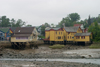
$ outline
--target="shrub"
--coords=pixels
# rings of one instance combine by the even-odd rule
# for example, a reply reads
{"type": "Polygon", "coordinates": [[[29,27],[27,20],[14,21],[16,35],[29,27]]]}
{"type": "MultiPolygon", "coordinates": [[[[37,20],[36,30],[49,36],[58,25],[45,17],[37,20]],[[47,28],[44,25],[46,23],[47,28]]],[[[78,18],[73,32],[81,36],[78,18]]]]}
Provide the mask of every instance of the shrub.
{"type": "Polygon", "coordinates": [[[40,38],[45,39],[45,36],[37,36],[40,38]]]}
{"type": "Polygon", "coordinates": [[[97,48],[100,48],[100,44],[93,44],[88,48],[95,48],[93,49],[97,48]]]}
{"type": "Polygon", "coordinates": [[[52,46],[49,46],[49,48],[55,49],[59,49],[64,48],[64,45],[56,44],[52,46]]]}

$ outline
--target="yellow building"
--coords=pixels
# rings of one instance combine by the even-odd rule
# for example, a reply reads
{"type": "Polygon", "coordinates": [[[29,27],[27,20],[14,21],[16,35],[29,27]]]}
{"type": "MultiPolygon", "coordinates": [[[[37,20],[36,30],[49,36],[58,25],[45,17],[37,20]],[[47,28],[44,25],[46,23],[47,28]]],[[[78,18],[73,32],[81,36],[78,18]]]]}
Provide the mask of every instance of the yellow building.
{"type": "Polygon", "coordinates": [[[77,33],[82,33],[82,29],[79,27],[66,27],[64,28],[64,32],[65,40],[68,41],[74,41],[74,35],[77,33]]]}
{"type": "Polygon", "coordinates": [[[47,42],[49,41],[55,43],[53,42],[60,41],[60,42],[64,41],[64,32],[62,28],[48,28],[46,29],[45,30],[45,37],[44,41],[47,42]]]}
{"type": "Polygon", "coordinates": [[[74,36],[76,37],[74,38],[76,42],[89,42],[91,38],[90,35],[93,35],[90,33],[76,33],[74,36]]]}
{"type": "Polygon", "coordinates": [[[52,43],[57,42],[61,42],[65,43],[70,42],[89,42],[91,38],[90,39],[91,33],[83,33],[81,28],[79,27],[66,27],[64,28],[51,28],[45,29],[45,37],[44,42],[49,42],[47,43],[54,42],[52,43]]]}

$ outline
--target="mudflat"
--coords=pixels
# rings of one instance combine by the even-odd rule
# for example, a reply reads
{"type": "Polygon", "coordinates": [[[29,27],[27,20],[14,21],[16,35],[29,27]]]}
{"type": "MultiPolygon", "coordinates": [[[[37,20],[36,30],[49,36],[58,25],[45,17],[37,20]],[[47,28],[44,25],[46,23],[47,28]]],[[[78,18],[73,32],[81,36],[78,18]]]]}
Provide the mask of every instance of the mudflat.
{"type": "Polygon", "coordinates": [[[3,48],[0,52],[0,58],[100,58],[100,49],[89,49],[88,46],[77,46],[73,45],[73,46],[66,45],[64,48],[60,49],[53,49],[48,47],[51,45],[42,45],[38,47],[38,49],[31,48],[33,49],[26,48],[25,50],[21,50],[8,48],[3,48]]]}
{"type": "MultiPolygon", "coordinates": [[[[22,58],[21,59],[27,58],[25,59],[32,59],[36,58],[34,59],[43,58],[51,58],[53,59],[57,58],[61,58],[65,59],[63,58],[73,59],[71,58],[77,59],[81,58],[81,59],[83,58],[88,59],[92,58],[90,59],[96,58],[100,59],[100,49],[89,49],[88,46],[80,46],[72,45],[74,46],[66,45],[64,48],[60,49],[52,49],[48,47],[51,45],[42,45],[38,47],[38,49],[31,48],[33,49],[26,48],[25,50],[21,50],[9,48],[2,48],[0,51],[0,59],[9,58],[15,59],[20,58],[18,59],[22,58]]],[[[78,63],[74,62],[65,62],[61,61],[63,62],[59,61],[23,61],[19,60],[21,61],[13,60],[0,60],[0,67],[100,67],[100,65],[89,63],[80,63],[76,62],[78,63]]]]}

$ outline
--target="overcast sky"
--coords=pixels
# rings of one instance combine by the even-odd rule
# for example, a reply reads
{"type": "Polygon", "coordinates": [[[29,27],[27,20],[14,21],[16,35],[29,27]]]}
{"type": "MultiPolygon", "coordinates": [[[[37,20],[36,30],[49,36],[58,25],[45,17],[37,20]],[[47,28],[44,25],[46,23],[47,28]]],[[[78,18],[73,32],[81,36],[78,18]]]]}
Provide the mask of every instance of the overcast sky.
{"type": "Polygon", "coordinates": [[[97,17],[98,15],[99,13],[100,15],[100,0],[0,0],[0,16],[3,16],[4,15],[11,19],[12,18],[17,19],[15,20],[20,19],[21,19],[26,22],[28,23],[26,24],[30,24],[34,26],[38,26],[44,24],[46,22],[50,24],[52,23],[57,24],[62,20],[62,18],[66,17],[67,15],[71,13],[75,13],[75,12],[79,14],[82,20],[86,18],[88,18],[89,14],[92,17],[97,17]]]}

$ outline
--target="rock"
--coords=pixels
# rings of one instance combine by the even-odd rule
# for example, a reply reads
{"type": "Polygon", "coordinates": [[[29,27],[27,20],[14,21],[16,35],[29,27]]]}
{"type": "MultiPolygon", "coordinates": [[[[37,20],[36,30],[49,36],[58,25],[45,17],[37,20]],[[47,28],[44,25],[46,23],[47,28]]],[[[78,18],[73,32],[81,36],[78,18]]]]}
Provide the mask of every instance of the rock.
{"type": "Polygon", "coordinates": [[[93,56],[89,55],[87,56],[91,57],[93,56]]]}
{"type": "Polygon", "coordinates": [[[85,56],[80,57],[83,58],[85,58],[85,56]]]}
{"type": "Polygon", "coordinates": [[[0,54],[1,57],[3,54],[0,54]]]}

